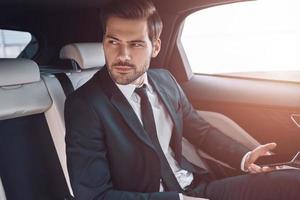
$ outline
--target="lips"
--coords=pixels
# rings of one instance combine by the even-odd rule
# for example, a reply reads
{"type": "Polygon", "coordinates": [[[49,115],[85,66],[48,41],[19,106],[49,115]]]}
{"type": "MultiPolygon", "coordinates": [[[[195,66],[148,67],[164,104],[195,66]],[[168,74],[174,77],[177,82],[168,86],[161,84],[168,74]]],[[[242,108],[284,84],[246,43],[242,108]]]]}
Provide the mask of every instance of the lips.
{"type": "Polygon", "coordinates": [[[133,69],[131,66],[114,66],[114,68],[117,72],[121,73],[125,73],[128,72],[133,69]]]}

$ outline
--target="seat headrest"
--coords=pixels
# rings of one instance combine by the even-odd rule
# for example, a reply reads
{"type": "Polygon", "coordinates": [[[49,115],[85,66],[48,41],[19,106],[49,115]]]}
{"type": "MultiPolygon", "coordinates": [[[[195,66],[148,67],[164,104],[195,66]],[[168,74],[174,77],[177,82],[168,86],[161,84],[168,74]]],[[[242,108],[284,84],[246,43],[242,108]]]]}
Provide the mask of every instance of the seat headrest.
{"type": "Polygon", "coordinates": [[[72,43],[74,44],[69,44],[63,47],[60,51],[60,58],[63,59],[70,59],[76,61],[81,69],[86,69],[98,67],[101,67],[105,65],[105,58],[102,43],[72,43]]]}
{"type": "Polygon", "coordinates": [[[24,59],[0,59],[0,120],[10,119],[18,117],[36,114],[45,112],[52,104],[52,100],[49,95],[48,91],[44,83],[40,78],[39,68],[37,64],[33,61],[24,59]]]}
{"type": "Polygon", "coordinates": [[[28,83],[36,82],[40,80],[40,75],[38,66],[34,61],[25,59],[0,59],[0,86],[6,86],[23,84],[28,83]]]}

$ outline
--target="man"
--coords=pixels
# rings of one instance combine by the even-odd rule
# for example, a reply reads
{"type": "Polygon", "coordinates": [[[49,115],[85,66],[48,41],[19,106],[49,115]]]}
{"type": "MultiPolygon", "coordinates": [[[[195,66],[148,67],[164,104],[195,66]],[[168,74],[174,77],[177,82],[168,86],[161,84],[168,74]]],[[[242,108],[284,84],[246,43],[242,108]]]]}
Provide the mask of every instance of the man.
{"type": "Polygon", "coordinates": [[[83,86],[68,97],[65,108],[67,156],[68,167],[75,198],[81,200],[96,199],[123,200],[190,200],[199,200],[205,198],[214,200],[277,199],[292,200],[300,198],[300,174],[297,170],[275,171],[271,172],[271,168],[261,168],[253,163],[257,158],[266,154],[277,145],[273,143],[263,145],[251,151],[229,138],[200,118],[173,77],[166,70],[148,70],[151,58],[157,56],[161,47],[160,35],[162,28],[162,23],[154,6],[150,1],[134,0],[115,0],[103,9],[103,42],[106,61],[106,66],[98,72],[83,86]],[[183,157],[181,145],[183,136],[194,145],[218,159],[249,172],[257,174],[233,177],[221,180],[214,180],[209,172],[193,165],[183,157]]]}

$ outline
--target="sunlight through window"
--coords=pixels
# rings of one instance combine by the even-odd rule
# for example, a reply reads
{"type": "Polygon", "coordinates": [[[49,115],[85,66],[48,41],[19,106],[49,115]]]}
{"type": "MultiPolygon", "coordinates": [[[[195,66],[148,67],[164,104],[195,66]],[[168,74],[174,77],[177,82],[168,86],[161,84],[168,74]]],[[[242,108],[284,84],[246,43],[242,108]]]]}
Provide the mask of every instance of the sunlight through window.
{"type": "Polygon", "coordinates": [[[300,58],[299,54],[300,50],[300,1],[296,0],[260,0],[256,1],[242,2],[213,7],[201,10],[187,17],[185,22],[181,40],[190,65],[194,73],[218,74],[242,72],[295,71],[300,71],[300,58]]]}

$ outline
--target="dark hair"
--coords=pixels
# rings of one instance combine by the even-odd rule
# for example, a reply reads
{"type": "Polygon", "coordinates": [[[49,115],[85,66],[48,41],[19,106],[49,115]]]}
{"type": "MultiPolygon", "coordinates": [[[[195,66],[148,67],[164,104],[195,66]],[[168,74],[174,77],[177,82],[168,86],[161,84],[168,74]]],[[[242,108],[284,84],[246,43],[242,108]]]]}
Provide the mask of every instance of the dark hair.
{"type": "Polygon", "coordinates": [[[147,19],[148,29],[149,40],[153,41],[159,38],[162,31],[162,27],[163,27],[162,21],[154,5],[150,0],[113,0],[106,4],[103,8],[101,13],[103,32],[104,34],[106,31],[106,24],[108,19],[113,16],[128,19],[147,19]]]}

